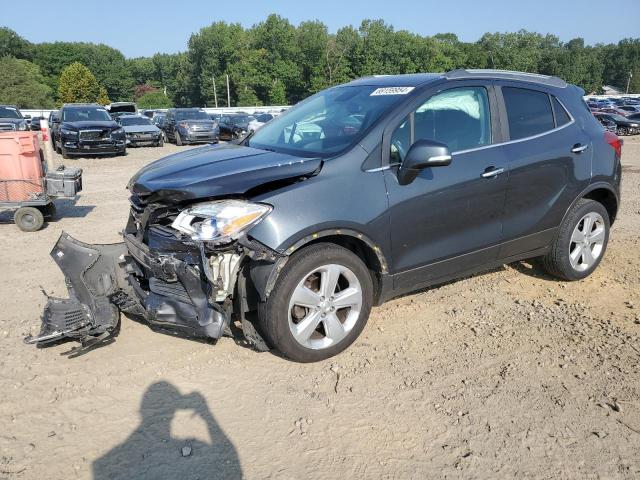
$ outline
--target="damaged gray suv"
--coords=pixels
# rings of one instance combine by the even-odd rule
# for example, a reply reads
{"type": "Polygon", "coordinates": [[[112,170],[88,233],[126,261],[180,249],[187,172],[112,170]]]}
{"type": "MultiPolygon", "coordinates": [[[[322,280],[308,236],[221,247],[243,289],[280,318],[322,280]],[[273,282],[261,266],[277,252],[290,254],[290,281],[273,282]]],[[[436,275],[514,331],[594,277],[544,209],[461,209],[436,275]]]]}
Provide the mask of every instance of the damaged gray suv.
{"type": "Polygon", "coordinates": [[[207,146],[169,156],[144,167],[129,182],[131,209],[122,244],[87,245],[63,233],[51,254],[66,276],[70,299],[49,299],[44,312],[42,332],[26,341],[41,344],[67,337],[81,340],[84,348],[100,344],[117,330],[121,312],[161,328],[178,330],[189,335],[218,339],[235,324],[256,347],[272,348],[294,361],[309,362],[328,358],[347,348],[364,329],[372,307],[396,296],[510,262],[539,256],[549,273],[566,280],[579,280],[591,274],[605,255],[610,228],[619,207],[621,141],[596,121],[582,100],[583,91],[557,78],[515,72],[458,70],[444,74],[422,74],[363,78],[314,95],[235,144],[207,146]]]}

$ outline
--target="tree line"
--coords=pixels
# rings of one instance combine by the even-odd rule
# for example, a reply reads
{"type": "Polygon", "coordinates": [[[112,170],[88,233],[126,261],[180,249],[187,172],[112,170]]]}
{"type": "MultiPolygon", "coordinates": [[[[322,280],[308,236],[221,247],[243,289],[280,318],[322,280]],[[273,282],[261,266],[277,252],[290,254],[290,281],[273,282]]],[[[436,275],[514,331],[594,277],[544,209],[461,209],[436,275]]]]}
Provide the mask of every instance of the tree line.
{"type": "Polygon", "coordinates": [[[494,68],[555,75],[580,86],[588,93],[598,93],[603,85],[614,85],[626,89],[629,80],[629,92],[640,93],[640,38],[623,39],[616,44],[586,45],[581,37],[563,43],[558,37],[522,30],[510,33],[486,33],[477,42],[463,42],[453,33],[422,36],[394,28],[382,20],[364,20],[359,27],[346,26],[331,34],[321,21],[305,21],[296,26],[275,13],[249,29],[235,23],[216,22],[191,35],[185,52],[173,54],[158,53],[150,57],[128,59],[119,51],[106,45],[76,42],[31,43],[6,27],[0,28],[0,103],[13,103],[23,107],[50,107],[69,100],[70,82],[88,85],[95,102],[134,100],[146,108],[174,106],[215,106],[227,106],[226,76],[229,77],[231,106],[247,106],[292,104],[324,88],[366,75],[448,71],[458,68],[494,68]]]}

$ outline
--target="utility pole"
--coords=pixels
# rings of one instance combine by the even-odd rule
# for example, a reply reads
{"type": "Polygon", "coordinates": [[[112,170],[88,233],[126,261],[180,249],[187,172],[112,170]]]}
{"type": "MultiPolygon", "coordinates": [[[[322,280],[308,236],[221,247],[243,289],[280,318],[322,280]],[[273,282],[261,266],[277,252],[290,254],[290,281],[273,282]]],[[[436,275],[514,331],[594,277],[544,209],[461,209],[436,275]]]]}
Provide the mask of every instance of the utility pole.
{"type": "Polygon", "coordinates": [[[229,76],[227,73],[226,77],[227,93],[227,106],[230,107],[230,95],[229,80],[229,76]]]}
{"type": "Polygon", "coordinates": [[[215,104],[215,108],[218,108],[217,94],[216,89],[215,76],[212,76],[213,85],[214,99],[215,104]]]}
{"type": "Polygon", "coordinates": [[[630,71],[629,74],[627,85],[626,92],[627,95],[629,93],[630,83],[631,80],[633,75],[632,71],[630,71]]]}

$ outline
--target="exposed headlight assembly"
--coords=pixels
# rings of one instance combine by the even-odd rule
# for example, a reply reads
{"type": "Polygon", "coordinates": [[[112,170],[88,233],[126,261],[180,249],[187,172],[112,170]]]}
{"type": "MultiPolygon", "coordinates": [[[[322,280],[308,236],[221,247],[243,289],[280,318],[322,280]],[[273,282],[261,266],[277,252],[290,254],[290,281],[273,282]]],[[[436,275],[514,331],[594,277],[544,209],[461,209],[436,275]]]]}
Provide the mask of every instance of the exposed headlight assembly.
{"type": "Polygon", "coordinates": [[[23,121],[18,124],[18,130],[21,131],[25,131],[28,129],[28,125],[26,121],[23,121]]]}
{"type": "Polygon", "coordinates": [[[78,135],[78,131],[66,129],[67,128],[61,128],[60,131],[63,135],[72,136],[76,136],[78,135]]]}
{"type": "Polygon", "coordinates": [[[192,240],[206,241],[218,244],[228,243],[238,238],[246,231],[258,223],[271,211],[272,207],[268,205],[230,199],[197,204],[182,211],[172,224],[173,228],[190,236],[192,240]]]}

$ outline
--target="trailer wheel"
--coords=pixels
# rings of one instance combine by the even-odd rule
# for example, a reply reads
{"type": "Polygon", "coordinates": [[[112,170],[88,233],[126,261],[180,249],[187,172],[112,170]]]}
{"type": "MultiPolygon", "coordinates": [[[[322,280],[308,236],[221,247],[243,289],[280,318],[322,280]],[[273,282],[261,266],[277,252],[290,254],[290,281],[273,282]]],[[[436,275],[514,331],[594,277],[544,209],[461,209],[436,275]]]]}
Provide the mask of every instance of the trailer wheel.
{"type": "Polygon", "coordinates": [[[43,214],[39,209],[32,207],[21,207],[14,213],[14,222],[20,230],[27,232],[34,232],[39,230],[44,225],[44,218],[43,214]]]}

